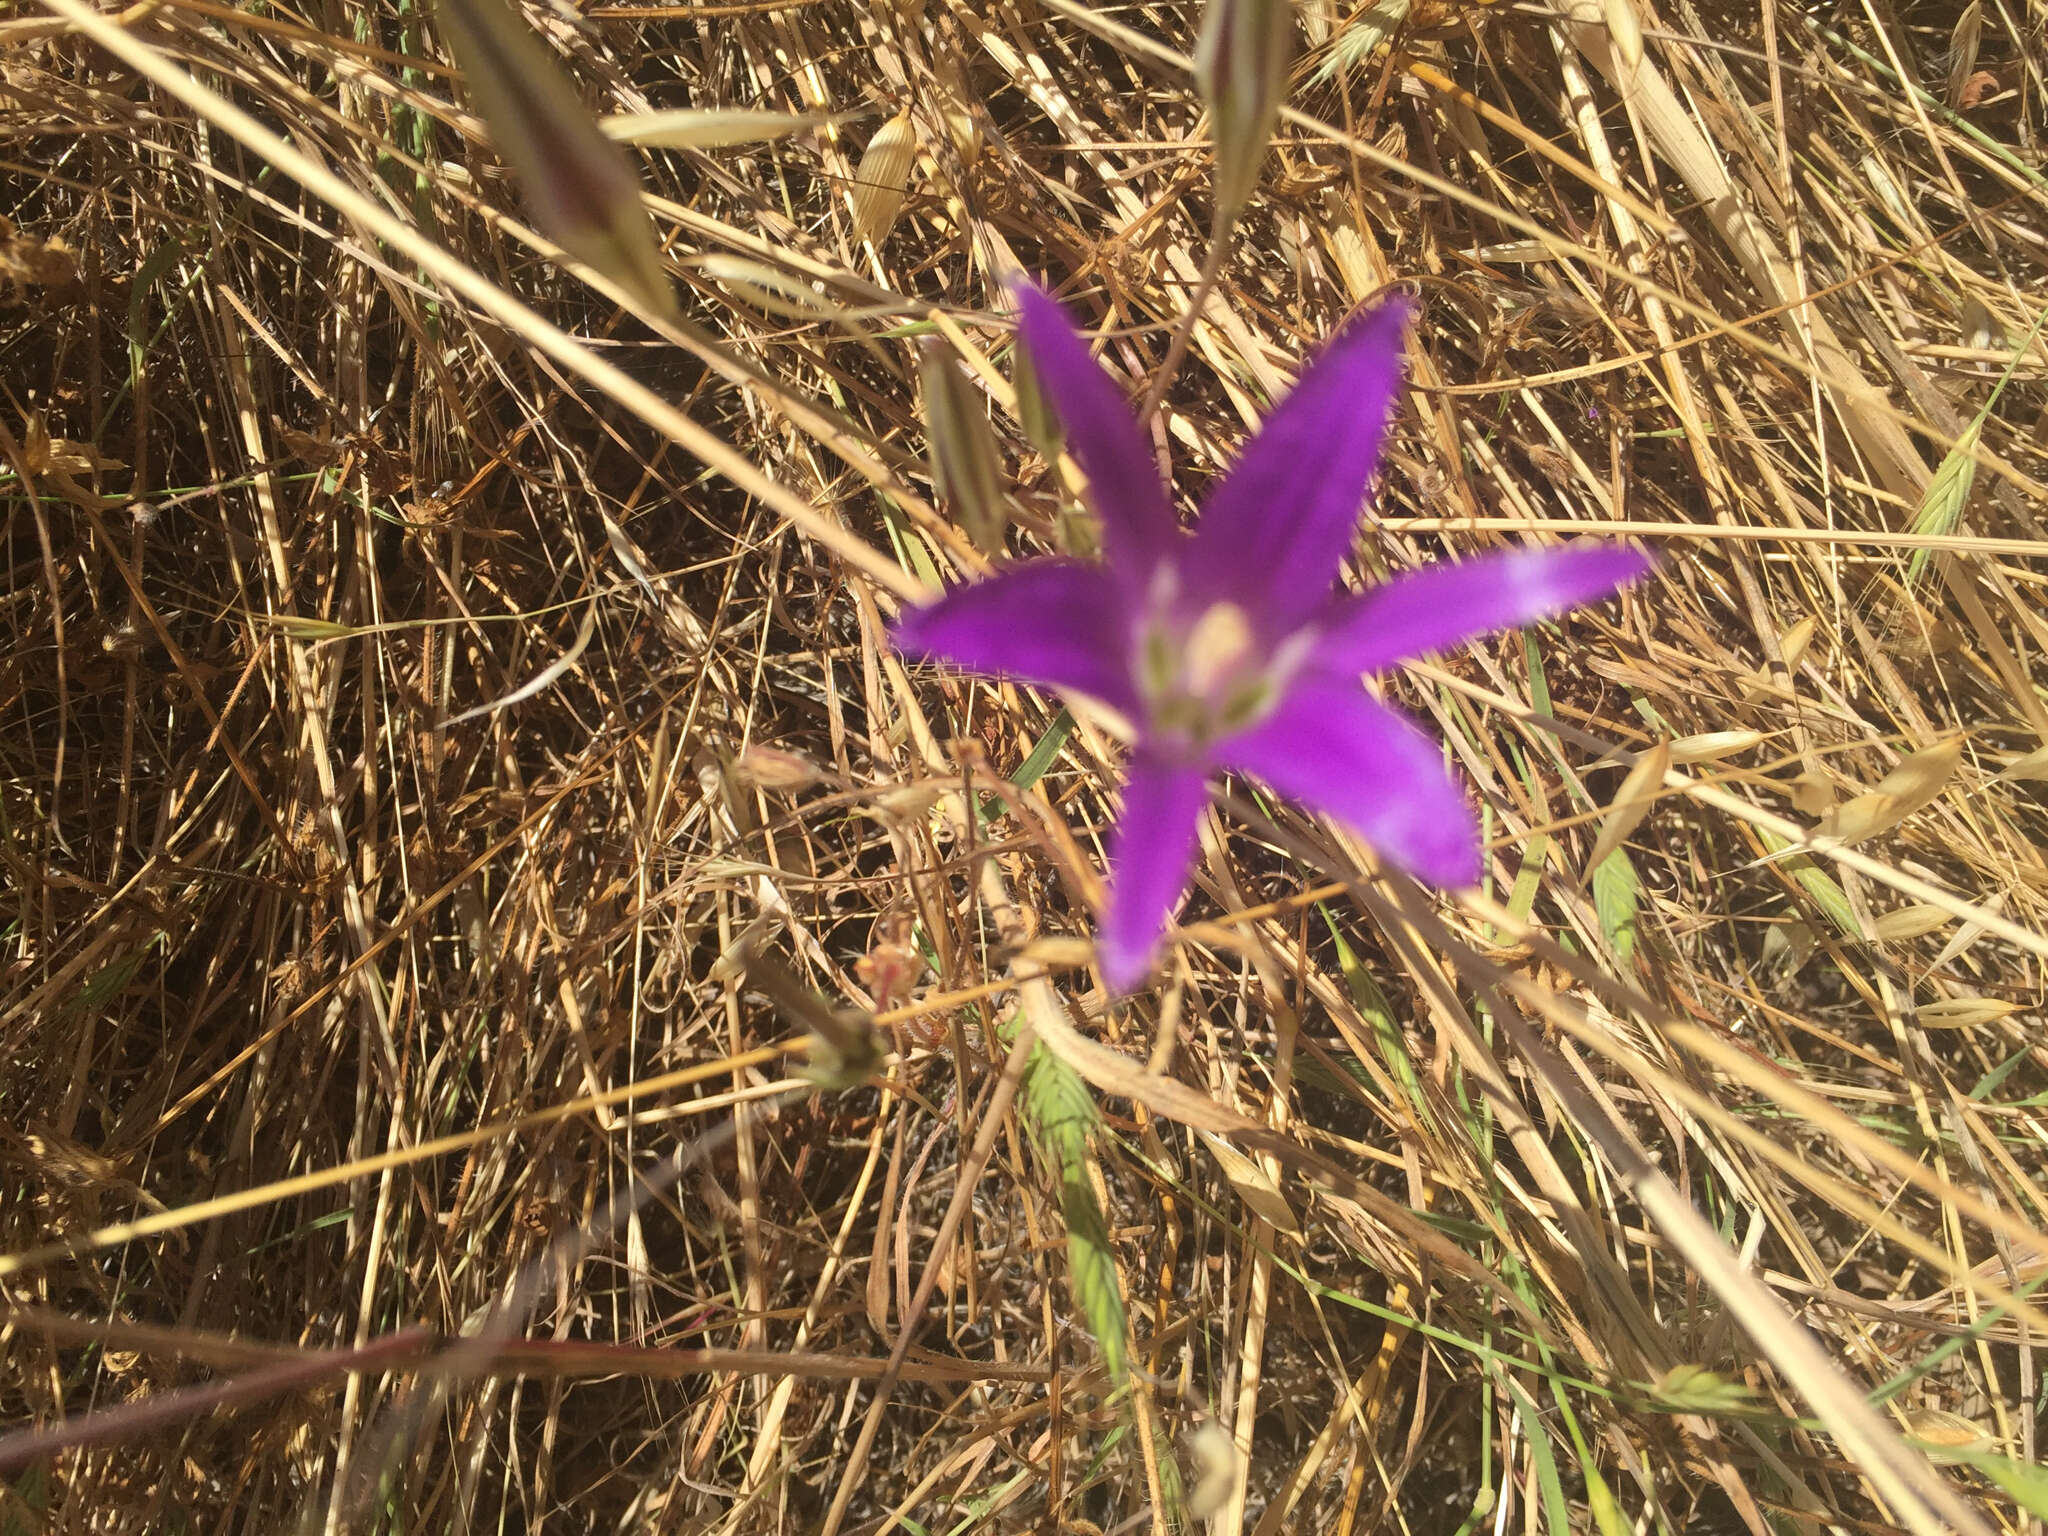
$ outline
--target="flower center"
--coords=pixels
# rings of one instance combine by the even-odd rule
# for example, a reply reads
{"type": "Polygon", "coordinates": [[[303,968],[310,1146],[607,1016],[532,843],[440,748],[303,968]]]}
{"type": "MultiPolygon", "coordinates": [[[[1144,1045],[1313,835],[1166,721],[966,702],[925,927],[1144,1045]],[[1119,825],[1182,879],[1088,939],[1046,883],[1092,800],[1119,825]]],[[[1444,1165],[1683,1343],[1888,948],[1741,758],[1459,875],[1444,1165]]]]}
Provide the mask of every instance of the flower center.
{"type": "Polygon", "coordinates": [[[1204,610],[1187,636],[1184,652],[1183,675],[1188,693],[1202,697],[1214,697],[1236,674],[1253,647],[1253,635],[1248,615],[1236,604],[1221,601],[1204,610]]]}
{"type": "Polygon", "coordinates": [[[1169,614],[1154,619],[1144,632],[1142,683],[1154,730],[1191,748],[1201,747],[1251,725],[1277,701],[1282,669],[1276,658],[1263,656],[1249,614],[1240,605],[1222,600],[1203,609],[1190,625],[1169,614]]]}

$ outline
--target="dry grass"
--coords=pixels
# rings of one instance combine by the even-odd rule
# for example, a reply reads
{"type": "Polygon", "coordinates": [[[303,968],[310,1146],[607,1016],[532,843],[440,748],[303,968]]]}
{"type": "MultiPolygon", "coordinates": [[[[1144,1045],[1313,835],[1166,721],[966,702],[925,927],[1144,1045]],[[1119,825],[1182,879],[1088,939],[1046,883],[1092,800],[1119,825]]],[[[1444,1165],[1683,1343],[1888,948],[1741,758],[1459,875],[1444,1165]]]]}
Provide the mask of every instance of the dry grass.
{"type": "Polygon", "coordinates": [[[291,9],[145,0],[90,42],[75,8],[1,20],[0,448],[9,577],[1,665],[0,1418],[56,1437],[0,1440],[0,1530],[1161,1530],[1198,1518],[1223,1531],[2038,1531],[2048,1108],[2043,509],[2048,229],[2040,2],[1719,14],[1641,5],[1642,62],[1612,44],[1613,8],[1436,10],[1387,26],[1312,0],[1290,117],[1160,418],[1191,500],[1316,338],[1389,281],[1421,292],[1410,396],[1356,574],[1588,530],[1639,535],[1665,555],[1661,579],[1614,606],[1393,679],[1484,796],[1493,841],[1488,891],[1456,901],[1380,876],[1366,851],[1241,788],[1215,820],[1165,985],[1127,1008],[1092,992],[1085,938],[1118,777],[1113,744],[1028,691],[905,671],[883,639],[899,596],[983,561],[929,495],[916,337],[943,334],[988,382],[1021,554],[1088,537],[1011,408],[998,277],[1020,263],[1056,284],[1138,395],[1153,380],[1208,252],[1206,128],[1186,70],[1193,6],[1090,12],[1069,0],[528,9],[600,111],[704,105],[865,114],[759,148],[644,156],[687,322],[655,331],[543,257],[417,5],[291,9]],[[811,1091],[802,1008],[747,983],[741,940],[762,942],[832,1006],[872,1010],[895,1055],[868,1087],[811,1091]],[[851,181],[864,144],[901,108],[921,149],[891,230],[851,181]],[[1128,1381],[1101,1342],[1112,1276],[1130,1318],[1128,1381]],[[409,222],[479,279],[402,242],[409,222]]]}

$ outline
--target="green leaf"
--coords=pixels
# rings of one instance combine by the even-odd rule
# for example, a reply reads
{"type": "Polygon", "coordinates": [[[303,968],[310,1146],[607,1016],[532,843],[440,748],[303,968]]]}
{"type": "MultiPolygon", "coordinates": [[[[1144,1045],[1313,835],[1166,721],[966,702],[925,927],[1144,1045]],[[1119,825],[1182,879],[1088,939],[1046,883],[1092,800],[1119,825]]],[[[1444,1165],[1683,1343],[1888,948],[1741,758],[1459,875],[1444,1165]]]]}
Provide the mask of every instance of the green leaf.
{"type": "Polygon", "coordinates": [[[1529,920],[1540,885],[1544,864],[1551,842],[1548,834],[1538,834],[1530,839],[1507,903],[1507,910],[1518,922],[1525,923],[1529,920]]]}
{"type": "Polygon", "coordinates": [[[1481,1487],[1475,1496],[1472,1507],[1452,1536],[1472,1536],[1493,1513],[1498,1497],[1496,1490],[1490,1485],[1481,1487]]]}
{"type": "Polygon", "coordinates": [[[1580,1465],[1585,1480],[1588,1502],[1598,1536],[1633,1536],[1634,1527],[1621,1508],[1609,1485],[1590,1460],[1581,1456],[1580,1465]]]}
{"type": "Polygon", "coordinates": [[[1532,705],[1538,713],[1548,716],[1553,713],[1551,697],[1538,639],[1533,628],[1522,632],[1524,654],[1532,705]]]}
{"type": "Polygon", "coordinates": [[[1355,1008],[1371,1027],[1383,1061],[1426,1123],[1430,1123],[1429,1107],[1390,1002],[1369,971],[1361,964],[1346,941],[1327,905],[1318,906],[1336,946],[1340,969],[1355,1008]]]}
{"type": "Polygon", "coordinates": [[[997,1508],[1024,1483],[1034,1476],[1034,1470],[1027,1466],[1014,1473],[1009,1479],[965,1501],[961,1519],[948,1529],[947,1536],[963,1536],[986,1519],[991,1511],[997,1508]]]}
{"type": "Polygon", "coordinates": [[[1603,931],[1623,966],[1631,961],[1636,948],[1638,903],[1640,880],[1625,850],[1618,848],[1595,866],[1592,883],[1596,912],[1603,931]]]}
{"type": "MultiPolygon", "coordinates": [[[[1846,896],[1839,884],[1806,855],[1802,853],[1789,856],[1782,861],[1784,867],[1846,937],[1860,941],[1865,937],[1846,896]]],[[[1774,855],[1793,845],[1763,828],[1757,832],[1767,850],[1774,855]]]]}
{"type": "Polygon", "coordinates": [[[884,494],[882,501],[883,520],[899,564],[912,571],[932,590],[942,589],[945,584],[921,535],[911,527],[905,513],[884,494]]]}
{"type": "MultiPolygon", "coordinates": [[[[1571,1405],[1571,1396],[1559,1374],[1550,1374],[1548,1379],[1556,1404],[1559,1418],[1568,1436],[1581,1472],[1588,1505],[1598,1536],[1633,1536],[1633,1530],[1600,1470],[1596,1453],[1571,1405]]],[[[1539,1344],[1539,1352],[1544,1365],[1554,1370],[1554,1352],[1539,1344]]]]}
{"type": "Polygon", "coordinates": [[[49,1511],[48,1468],[40,1463],[32,1463],[22,1471],[12,1490],[12,1499],[0,1499],[0,1536],[38,1536],[47,1529],[41,1517],[49,1511]],[[12,1507],[14,1501],[18,1501],[27,1518],[22,1518],[12,1507]]]}
{"type": "Polygon", "coordinates": [[[2037,1518],[2048,1518],[2048,1468],[1993,1453],[1976,1453],[1956,1457],[1958,1461],[1975,1469],[1994,1483],[2019,1506],[2037,1518]]]}

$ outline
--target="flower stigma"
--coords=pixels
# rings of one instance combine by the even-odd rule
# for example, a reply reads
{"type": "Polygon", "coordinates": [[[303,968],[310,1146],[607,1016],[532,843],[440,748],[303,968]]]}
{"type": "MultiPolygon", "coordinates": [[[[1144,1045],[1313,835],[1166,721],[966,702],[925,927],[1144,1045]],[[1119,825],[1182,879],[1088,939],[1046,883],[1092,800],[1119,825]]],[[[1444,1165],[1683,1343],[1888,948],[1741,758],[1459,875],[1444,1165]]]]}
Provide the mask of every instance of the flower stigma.
{"type": "Polygon", "coordinates": [[[1188,693],[1198,697],[1215,699],[1220,686],[1231,680],[1252,648],[1253,635],[1249,617],[1240,605],[1225,601],[1212,604],[1202,613],[1187,637],[1184,675],[1188,693]]]}

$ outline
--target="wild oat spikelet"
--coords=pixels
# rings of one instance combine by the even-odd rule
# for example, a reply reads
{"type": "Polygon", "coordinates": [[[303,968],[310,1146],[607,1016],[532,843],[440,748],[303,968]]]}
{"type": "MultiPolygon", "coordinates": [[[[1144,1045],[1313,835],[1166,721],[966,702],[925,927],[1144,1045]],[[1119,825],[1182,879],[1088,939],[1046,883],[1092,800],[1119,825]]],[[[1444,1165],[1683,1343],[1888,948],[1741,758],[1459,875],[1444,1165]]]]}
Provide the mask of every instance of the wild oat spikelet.
{"type": "Polygon", "coordinates": [[[1216,229],[1228,228],[1255,186],[1285,94],[1294,45],[1293,0],[1208,0],[1194,61],[1197,84],[1210,116],[1215,159],[1214,188],[1216,229]]]}
{"type": "Polygon", "coordinates": [[[902,210],[917,152],[917,138],[907,109],[894,116],[875,133],[855,170],[851,210],[856,237],[879,247],[885,241],[902,210]]]}
{"type": "Polygon", "coordinates": [[[980,393],[952,359],[944,342],[928,337],[920,349],[920,371],[934,484],[978,550],[993,557],[1004,552],[1006,517],[999,455],[980,393]]]}
{"type": "Polygon", "coordinates": [[[604,135],[565,74],[517,15],[499,0],[440,0],[435,17],[499,153],[520,179],[525,200],[541,230],[574,257],[611,280],[654,313],[671,320],[679,314],[653,228],[643,204],[639,176],[627,153],[604,135]]]}

